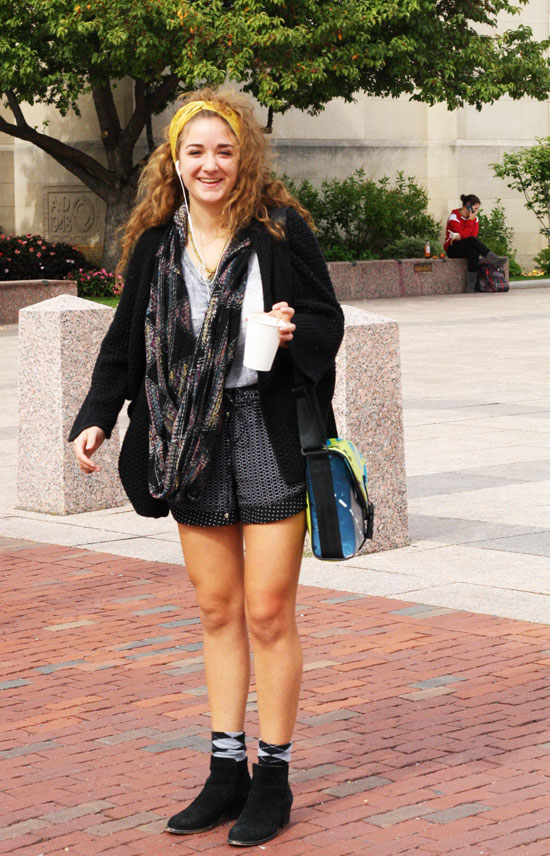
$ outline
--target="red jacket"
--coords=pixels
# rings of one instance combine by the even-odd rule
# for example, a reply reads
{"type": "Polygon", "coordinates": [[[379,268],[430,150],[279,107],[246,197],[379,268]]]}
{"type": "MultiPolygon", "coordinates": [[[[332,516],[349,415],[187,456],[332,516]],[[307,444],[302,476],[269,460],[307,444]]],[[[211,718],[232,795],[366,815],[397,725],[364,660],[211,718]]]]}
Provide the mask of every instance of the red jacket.
{"type": "Polygon", "coordinates": [[[445,252],[451,244],[451,237],[450,232],[460,233],[462,239],[470,237],[477,237],[479,233],[479,221],[477,216],[472,220],[468,218],[464,218],[461,214],[461,207],[453,210],[449,216],[446,227],[446,235],[444,245],[445,252]]]}

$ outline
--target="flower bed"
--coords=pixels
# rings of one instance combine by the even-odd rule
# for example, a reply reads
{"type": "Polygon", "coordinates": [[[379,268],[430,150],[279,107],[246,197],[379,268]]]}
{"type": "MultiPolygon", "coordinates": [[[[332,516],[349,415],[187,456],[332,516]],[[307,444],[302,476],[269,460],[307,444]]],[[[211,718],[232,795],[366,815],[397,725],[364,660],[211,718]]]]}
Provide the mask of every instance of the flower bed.
{"type": "Polygon", "coordinates": [[[21,236],[0,234],[0,280],[4,281],[45,280],[61,280],[75,268],[90,269],[90,264],[77,248],[65,243],[51,242],[39,235],[26,234],[21,236]]]}
{"type": "Polygon", "coordinates": [[[79,297],[116,297],[121,295],[124,285],[122,277],[106,270],[106,268],[85,270],[81,269],[71,271],[69,278],[74,279],[77,283],[79,297]]]}

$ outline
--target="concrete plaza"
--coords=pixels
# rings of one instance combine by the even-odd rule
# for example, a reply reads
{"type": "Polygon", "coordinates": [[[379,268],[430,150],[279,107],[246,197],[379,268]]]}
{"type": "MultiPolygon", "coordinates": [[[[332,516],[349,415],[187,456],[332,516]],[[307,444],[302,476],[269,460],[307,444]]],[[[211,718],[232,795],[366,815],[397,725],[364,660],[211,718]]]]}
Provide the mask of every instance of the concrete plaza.
{"type": "MultiPolygon", "coordinates": [[[[411,546],[335,565],[305,558],[301,578],[304,584],[327,586],[357,593],[398,598],[439,606],[465,609],[531,621],[550,621],[550,288],[517,288],[506,294],[455,295],[370,301],[369,310],[399,321],[400,329],[411,546]]],[[[60,518],[16,509],[17,326],[0,329],[0,476],[0,535],[46,543],[82,547],[145,560],[180,563],[181,553],[174,521],[139,518],[129,506],[60,518]]]]}
{"type": "MultiPolygon", "coordinates": [[[[550,533],[550,388],[548,382],[550,289],[518,289],[504,295],[460,295],[375,302],[369,309],[400,321],[411,546],[337,565],[304,559],[297,611],[304,648],[304,684],[294,743],[291,776],[295,800],[290,825],[272,843],[240,852],[264,851],[279,856],[542,856],[550,854],[550,533]]],[[[0,852],[26,856],[161,856],[165,854],[229,853],[226,824],[202,835],[177,838],[163,832],[166,818],[191,798],[203,782],[208,764],[209,726],[200,626],[193,591],[184,573],[173,523],[142,520],[125,508],[61,518],[23,512],[15,507],[17,328],[0,330],[0,426],[1,446],[0,578],[3,621],[0,758],[2,763],[0,852]]],[[[254,683],[246,715],[251,757],[254,761],[258,724],[254,683]]]]}

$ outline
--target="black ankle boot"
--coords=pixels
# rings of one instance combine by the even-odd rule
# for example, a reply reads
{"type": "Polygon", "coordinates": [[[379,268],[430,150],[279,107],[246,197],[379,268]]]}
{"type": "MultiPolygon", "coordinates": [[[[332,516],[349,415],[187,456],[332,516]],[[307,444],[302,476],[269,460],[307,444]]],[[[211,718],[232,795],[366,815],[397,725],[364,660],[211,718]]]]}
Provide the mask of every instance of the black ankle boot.
{"type": "Polygon", "coordinates": [[[246,759],[238,762],[233,759],[218,758],[211,755],[210,773],[201,792],[187,808],[170,818],[166,828],[167,832],[184,835],[202,832],[211,829],[226,818],[231,819],[238,817],[246,801],[250,788],[251,782],[246,759]]]}
{"type": "Polygon", "coordinates": [[[254,764],[252,784],[248,798],[237,822],[229,832],[228,843],[237,846],[254,846],[268,841],[276,836],[280,828],[286,826],[289,822],[293,796],[288,784],[288,765],[262,765],[254,764]]]}

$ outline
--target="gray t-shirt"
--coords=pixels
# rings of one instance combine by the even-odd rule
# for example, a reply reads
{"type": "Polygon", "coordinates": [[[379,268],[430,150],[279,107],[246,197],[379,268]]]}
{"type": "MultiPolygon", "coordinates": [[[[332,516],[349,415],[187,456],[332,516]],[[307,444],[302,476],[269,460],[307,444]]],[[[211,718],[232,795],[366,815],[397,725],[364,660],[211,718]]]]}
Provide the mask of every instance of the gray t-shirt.
{"type": "MultiPolygon", "coordinates": [[[[264,311],[261,275],[257,256],[254,251],[249,260],[246,286],[242,309],[241,324],[236,349],[235,357],[226,378],[225,387],[232,388],[246,386],[257,383],[257,371],[244,367],[243,363],[246,328],[246,317],[251,313],[264,311]]],[[[208,283],[201,277],[186,248],[183,254],[183,272],[189,298],[192,324],[194,334],[197,338],[202,327],[208,304],[209,298],[208,283]]]]}

